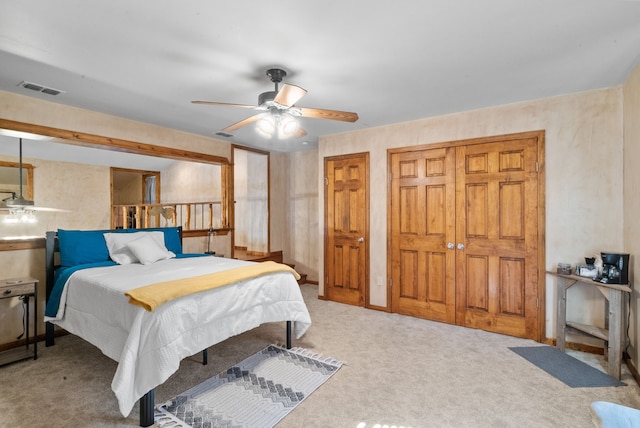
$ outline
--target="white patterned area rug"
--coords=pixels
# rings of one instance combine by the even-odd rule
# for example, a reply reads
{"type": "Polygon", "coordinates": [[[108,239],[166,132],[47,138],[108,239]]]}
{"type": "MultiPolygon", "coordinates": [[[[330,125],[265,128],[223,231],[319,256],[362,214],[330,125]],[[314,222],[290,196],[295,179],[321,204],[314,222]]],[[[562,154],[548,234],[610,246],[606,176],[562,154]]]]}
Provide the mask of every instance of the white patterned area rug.
{"type": "Polygon", "coordinates": [[[226,428],[273,427],[308,396],[330,378],[342,366],[341,362],[331,358],[327,358],[302,348],[285,349],[271,344],[266,348],[216,376],[164,403],[156,406],[154,427],[226,428]]]}

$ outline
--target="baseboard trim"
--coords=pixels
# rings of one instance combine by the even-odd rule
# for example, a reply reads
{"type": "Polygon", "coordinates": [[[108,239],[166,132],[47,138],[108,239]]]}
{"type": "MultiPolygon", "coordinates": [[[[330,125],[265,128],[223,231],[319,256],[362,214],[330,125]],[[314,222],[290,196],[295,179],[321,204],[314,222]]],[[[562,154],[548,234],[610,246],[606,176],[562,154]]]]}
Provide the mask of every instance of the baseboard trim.
{"type": "Polygon", "coordinates": [[[367,310],[368,309],[375,310],[383,312],[390,312],[390,308],[377,305],[373,305],[369,304],[370,305],[366,305],[367,310]]]}
{"type": "MultiPolygon", "coordinates": [[[[604,348],[602,347],[573,342],[565,342],[565,348],[568,349],[587,353],[604,355],[604,348]]],[[[556,346],[556,338],[547,338],[540,343],[543,343],[552,346],[556,346]]]]}

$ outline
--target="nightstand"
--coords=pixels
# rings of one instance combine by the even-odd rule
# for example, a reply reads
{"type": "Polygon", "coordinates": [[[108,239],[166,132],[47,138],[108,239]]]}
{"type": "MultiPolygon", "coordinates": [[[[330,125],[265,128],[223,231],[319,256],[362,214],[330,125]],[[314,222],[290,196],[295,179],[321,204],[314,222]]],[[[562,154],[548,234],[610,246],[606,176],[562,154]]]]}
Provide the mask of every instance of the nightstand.
{"type": "Polygon", "coordinates": [[[38,321],[37,312],[37,292],[38,280],[28,277],[16,278],[0,280],[0,299],[15,298],[19,298],[23,299],[26,313],[25,332],[25,346],[8,350],[0,353],[0,366],[14,362],[30,358],[37,359],[37,325],[38,321]],[[29,301],[32,296],[34,301],[33,310],[33,342],[32,344],[29,328],[30,311],[29,306],[29,301]]]}

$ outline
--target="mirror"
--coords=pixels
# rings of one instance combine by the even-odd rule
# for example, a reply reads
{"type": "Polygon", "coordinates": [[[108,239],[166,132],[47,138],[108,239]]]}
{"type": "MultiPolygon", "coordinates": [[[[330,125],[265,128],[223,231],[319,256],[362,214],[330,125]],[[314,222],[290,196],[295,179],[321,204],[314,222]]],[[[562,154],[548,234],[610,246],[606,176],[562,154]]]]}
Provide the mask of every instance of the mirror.
{"type": "Polygon", "coordinates": [[[269,216],[269,153],[237,146],[233,146],[232,160],[234,168],[234,232],[233,237],[234,257],[245,259],[259,258],[270,254],[269,234],[270,225],[269,216]]]}
{"type": "Polygon", "coordinates": [[[111,203],[112,207],[111,228],[159,227],[181,225],[184,232],[205,231],[212,229],[218,231],[224,228],[222,213],[222,165],[206,164],[188,161],[173,161],[163,169],[154,171],[128,169],[111,167],[111,203]]]}
{"type": "MultiPolygon", "coordinates": [[[[230,171],[229,160],[224,157],[104,137],[0,119],[0,157],[4,157],[4,163],[12,163],[17,147],[17,137],[23,137],[23,157],[29,159],[36,171],[36,177],[31,176],[27,181],[32,190],[24,194],[40,205],[70,210],[65,213],[38,213],[38,224],[28,231],[31,240],[44,235],[43,231],[59,228],[98,228],[109,224],[110,208],[110,166],[151,171],[174,171],[169,184],[163,183],[162,188],[173,192],[174,197],[188,197],[183,189],[191,187],[189,181],[193,171],[199,171],[199,180],[203,183],[202,174],[209,174],[208,186],[213,188],[211,176],[215,175],[218,199],[215,226],[215,235],[226,235],[230,229],[228,176],[230,171]]],[[[184,237],[201,237],[202,242],[206,244],[210,228],[199,226],[199,230],[190,230],[184,237]]],[[[4,241],[11,232],[5,229],[0,237],[4,241]]],[[[220,243],[229,249],[229,239],[220,243]]],[[[163,202],[173,202],[163,194],[163,202]]],[[[194,210],[190,218],[198,217],[194,210]]],[[[17,249],[5,245],[6,249],[17,249]]],[[[168,180],[172,174],[166,173],[168,180]]],[[[199,248],[191,252],[201,252],[199,248]]]]}
{"type": "Polygon", "coordinates": [[[19,172],[20,164],[16,162],[0,161],[0,200],[20,194],[21,190],[23,195],[26,199],[31,199],[33,196],[33,165],[22,163],[22,189],[20,189],[20,179],[19,172]]]}

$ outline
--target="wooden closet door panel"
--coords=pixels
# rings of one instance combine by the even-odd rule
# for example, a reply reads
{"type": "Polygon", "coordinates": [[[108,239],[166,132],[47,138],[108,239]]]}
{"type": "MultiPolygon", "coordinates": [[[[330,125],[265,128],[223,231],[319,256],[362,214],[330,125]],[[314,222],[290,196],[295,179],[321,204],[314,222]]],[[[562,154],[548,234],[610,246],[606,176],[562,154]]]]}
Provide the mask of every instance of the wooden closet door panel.
{"type": "Polygon", "coordinates": [[[455,230],[454,219],[451,214],[455,208],[455,165],[454,150],[449,148],[439,148],[391,154],[391,274],[392,284],[391,293],[392,311],[412,316],[453,323],[455,318],[454,265],[454,251],[447,247],[447,243],[452,242],[455,230]]]}
{"type": "Polygon", "coordinates": [[[537,217],[537,139],[531,138],[462,146],[456,148],[457,175],[456,180],[456,238],[462,249],[456,249],[456,324],[522,337],[538,339],[537,306],[537,217]]]}

